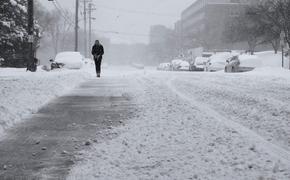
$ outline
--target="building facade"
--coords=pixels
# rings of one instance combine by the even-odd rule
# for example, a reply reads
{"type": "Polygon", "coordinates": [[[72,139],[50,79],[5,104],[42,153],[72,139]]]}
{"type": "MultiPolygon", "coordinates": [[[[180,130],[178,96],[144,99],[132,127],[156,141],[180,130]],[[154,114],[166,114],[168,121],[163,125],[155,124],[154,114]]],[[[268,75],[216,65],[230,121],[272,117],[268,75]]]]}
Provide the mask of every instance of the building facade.
{"type": "Polygon", "coordinates": [[[177,53],[177,45],[175,32],[171,29],[163,25],[155,25],[150,27],[150,35],[149,46],[150,54],[152,58],[155,63],[167,62],[174,57],[177,53]]]}
{"type": "Polygon", "coordinates": [[[181,15],[180,27],[181,27],[180,34],[183,44],[182,43],[183,48],[188,49],[199,47],[204,47],[205,50],[222,49],[227,49],[229,45],[224,43],[223,42],[223,33],[229,18],[237,16],[245,11],[246,7],[252,3],[253,3],[253,0],[196,0],[193,4],[183,11],[181,15]]]}

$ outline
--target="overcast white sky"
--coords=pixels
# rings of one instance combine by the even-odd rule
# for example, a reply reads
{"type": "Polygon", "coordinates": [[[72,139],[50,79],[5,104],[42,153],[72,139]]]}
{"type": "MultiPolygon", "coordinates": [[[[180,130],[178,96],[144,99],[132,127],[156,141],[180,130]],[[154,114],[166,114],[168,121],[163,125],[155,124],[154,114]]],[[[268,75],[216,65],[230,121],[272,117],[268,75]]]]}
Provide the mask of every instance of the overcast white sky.
{"type": "MultiPolygon", "coordinates": [[[[148,42],[148,37],[150,26],[157,24],[162,24],[173,28],[174,24],[179,18],[182,11],[196,0],[94,0],[92,1],[95,5],[96,9],[93,14],[96,19],[93,23],[93,29],[99,34],[110,38],[112,42],[117,43],[126,42],[124,43],[148,42]],[[108,33],[100,32],[99,30],[109,31],[120,32],[120,34],[108,33]],[[135,35],[132,34],[139,34],[135,35]]],[[[67,9],[74,10],[75,0],[58,0],[62,7],[67,9]]],[[[53,8],[52,3],[45,0],[39,0],[49,9],[53,8]]],[[[83,12],[83,6],[81,6],[81,12],[83,12]]]]}

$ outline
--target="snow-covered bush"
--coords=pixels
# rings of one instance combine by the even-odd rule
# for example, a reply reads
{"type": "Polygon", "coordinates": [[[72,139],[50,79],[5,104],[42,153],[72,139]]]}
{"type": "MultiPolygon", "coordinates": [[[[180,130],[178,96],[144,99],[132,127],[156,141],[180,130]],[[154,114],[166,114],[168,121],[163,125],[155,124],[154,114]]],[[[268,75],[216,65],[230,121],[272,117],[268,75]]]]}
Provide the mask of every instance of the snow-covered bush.
{"type": "MultiPolygon", "coordinates": [[[[1,0],[0,7],[0,30],[1,28],[0,35],[0,51],[2,56],[5,60],[4,65],[9,66],[23,66],[22,62],[13,61],[15,56],[26,56],[27,54],[27,26],[27,1],[19,0],[1,0]]],[[[38,37],[37,33],[34,34],[38,37]]],[[[38,39],[36,37],[36,42],[38,39]]],[[[34,31],[37,32],[37,29],[34,31]]]]}

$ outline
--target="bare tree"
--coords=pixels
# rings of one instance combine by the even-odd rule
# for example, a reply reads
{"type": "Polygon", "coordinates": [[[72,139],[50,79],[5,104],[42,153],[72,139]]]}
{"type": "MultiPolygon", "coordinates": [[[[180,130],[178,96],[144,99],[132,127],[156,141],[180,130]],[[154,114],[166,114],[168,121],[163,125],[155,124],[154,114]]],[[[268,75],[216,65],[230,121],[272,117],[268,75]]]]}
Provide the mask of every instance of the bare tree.
{"type": "Polygon", "coordinates": [[[290,44],[290,1],[288,0],[265,0],[260,2],[257,6],[251,9],[251,11],[257,18],[254,20],[265,27],[267,32],[267,39],[272,43],[270,44],[277,46],[273,49],[277,49],[278,40],[282,31],[285,32],[286,37],[285,39],[287,42],[289,46],[290,44]]]}
{"type": "Polygon", "coordinates": [[[232,18],[228,23],[224,32],[224,38],[226,42],[232,42],[230,43],[245,41],[247,42],[249,47],[249,51],[253,54],[254,54],[255,48],[260,44],[262,44],[266,41],[264,40],[265,34],[265,26],[264,24],[260,24],[255,21],[255,17],[254,17],[256,14],[249,13],[247,10],[246,12],[242,14],[239,16],[232,18]]]}
{"type": "Polygon", "coordinates": [[[46,28],[46,33],[51,39],[55,54],[57,54],[60,50],[64,50],[65,44],[63,43],[67,41],[68,35],[71,30],[73,26],[72,23],[67,21],[66,19],[62,18],[59,17],[59,13],[57,11],[53,11],[47,16],[49,16],[46,28]]]}

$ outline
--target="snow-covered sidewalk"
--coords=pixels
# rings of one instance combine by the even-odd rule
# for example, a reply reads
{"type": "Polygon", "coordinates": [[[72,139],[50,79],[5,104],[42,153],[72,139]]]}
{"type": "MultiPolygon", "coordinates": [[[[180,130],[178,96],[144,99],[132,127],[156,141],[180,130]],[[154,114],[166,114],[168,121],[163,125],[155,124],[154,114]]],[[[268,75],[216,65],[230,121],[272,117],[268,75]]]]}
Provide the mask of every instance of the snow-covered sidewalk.
{"type": "Polygon", "coordinates": [[[289,130],[289,116],[287,107],[278,112],[271,111],[284,106],[281,98],[286,97],[285,103],[289,102],[288,95],[282,94],[289,86],[288,72],[279,70],[275,72],[265,70],[266,69],[244,74],[198,73],[147,72],[146,75],[130,77],[131,83],[135,90],[130,92],[139,108],[134,118],[130,119],[128,124],[109,133],[120,134],[116,138],[96,144],[90,151],[84,153],[84,162],[76,165],[72,170],[68,179],[84,179],[88,180],[95,179],[106,180],[167,179],[237,180],[270,179],[289,180],[290,176],[289,150],[286,145],[272,142],[279,139],[274,135],[280,132],[285,137],[283,141],[290,138],[286,131],[289,130]],[[267,145],[272,144],[284,153],[280,155],[267,149],[267,145]],[[260,99],[263,95],[268,105],[263,105],[263,101],[253,101],[260,99]],[[269,123],[272,127],[272,131],[266,131],[269,123]],[[270,72],[276,75],[266,75],[270,72]],[[252,118],[259,117],[259,121],[252,118]],[[252,119],[252,124],[247,123],[252,119]],[[258,107],[253,110],[254,105],[258,107]],[[282,158],[286,154],[287,158],[282,158]]]}
{"type": "Polygon", "coordinates": [[[47,72],[40,69],[35,73],[25,72],[25,69],[4,68],[0,68],[0,139],[3,134],[4,130],[12,126],[16,123],[19,122],[28,116],[36,112],[41,107],[51,100],[67,92],[85,80],[90,76],[87,70],[67,70],[55,71],[47,72]]]}

